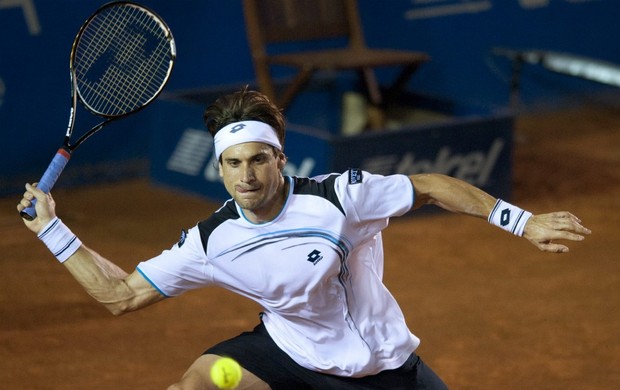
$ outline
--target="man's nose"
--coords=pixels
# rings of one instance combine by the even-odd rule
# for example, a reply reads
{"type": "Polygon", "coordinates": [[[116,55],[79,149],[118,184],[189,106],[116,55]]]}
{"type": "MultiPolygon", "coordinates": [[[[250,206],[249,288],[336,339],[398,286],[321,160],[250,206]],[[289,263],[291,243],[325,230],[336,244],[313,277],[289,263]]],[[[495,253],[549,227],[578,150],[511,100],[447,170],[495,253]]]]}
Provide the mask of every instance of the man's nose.
{"type": "Polygon", "coordinates": [[[241,180],[244,182],[250,182],[254,180],[255,179],[254,170],[250,165],[245,165],[242,167],[242,171],[241,180]]]}

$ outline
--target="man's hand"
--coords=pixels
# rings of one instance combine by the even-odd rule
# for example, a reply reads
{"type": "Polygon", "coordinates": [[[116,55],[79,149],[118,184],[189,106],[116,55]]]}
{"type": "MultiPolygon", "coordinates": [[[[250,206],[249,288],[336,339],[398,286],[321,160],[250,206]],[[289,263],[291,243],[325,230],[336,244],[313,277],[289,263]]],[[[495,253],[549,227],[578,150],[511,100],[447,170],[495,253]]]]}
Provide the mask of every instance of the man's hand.
{"type": "Polygon", "coordinates": [[[31,201],[35,198],[37,199],[36,207],[37,216],[34,220],[30,221],[23,219],[24,223],[29,229],[35,233],[39,233],[41,229],[47,225],[55,216],[55,203],[51,195],[52,194],[46,194],[36,187],[36,183],[34,184],[25,184],[26,190],[20,202],[18,203],[17,208],[18,212],[20,212],[31,205],[31,201]]]}
{"type": "Polygon", "coordinates": [[[525,227],[523,236],[542,251],[561,253],[569,252],[569,248],[565,245],[560,244],[553,242],[556,240],[561,240],[582,241],[585,237],[583,236],[591,233],[590,229],[586,228],[581,225],[581,220],[569,212],[554,212],[552,213],[535,215],[530,218],[525,227]]]}

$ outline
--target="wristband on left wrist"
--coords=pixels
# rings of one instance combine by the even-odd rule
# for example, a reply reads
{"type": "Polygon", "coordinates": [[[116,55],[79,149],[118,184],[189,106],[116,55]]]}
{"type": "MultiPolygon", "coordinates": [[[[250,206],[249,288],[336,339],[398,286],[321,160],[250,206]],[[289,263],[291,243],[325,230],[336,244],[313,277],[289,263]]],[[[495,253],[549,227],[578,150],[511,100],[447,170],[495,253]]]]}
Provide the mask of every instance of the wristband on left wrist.
{"type": "Polygon", "coordinates": [[[528,220],[532,217],[532,213],[529,212],[500,199],[498,199],[488,218],[488,222],[518,236],[522,236],[524,232],[525,226],[528,220]]]}

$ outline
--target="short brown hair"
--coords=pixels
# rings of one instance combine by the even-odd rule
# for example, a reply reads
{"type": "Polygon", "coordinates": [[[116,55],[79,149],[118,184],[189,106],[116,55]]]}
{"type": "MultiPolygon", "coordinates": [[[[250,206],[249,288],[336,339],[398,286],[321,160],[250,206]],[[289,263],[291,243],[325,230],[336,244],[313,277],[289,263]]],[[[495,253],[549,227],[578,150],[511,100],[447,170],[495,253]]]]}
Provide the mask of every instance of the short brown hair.
{"type": "Polygon", "coordinates": [[[285,123],[283,115],[281,111],[276,105],[271,102],[267,96],[257,91],[249,90],[248,86],[246,86],[238,91],[218,98],[214,103],[205,109],[203,116],[204,122],[211,135],[214,136],[222,128],[231,123],[249,120],[259,121],[270,125],[275,131],[281,145],[284,146],[285,132],[285,123]]]}

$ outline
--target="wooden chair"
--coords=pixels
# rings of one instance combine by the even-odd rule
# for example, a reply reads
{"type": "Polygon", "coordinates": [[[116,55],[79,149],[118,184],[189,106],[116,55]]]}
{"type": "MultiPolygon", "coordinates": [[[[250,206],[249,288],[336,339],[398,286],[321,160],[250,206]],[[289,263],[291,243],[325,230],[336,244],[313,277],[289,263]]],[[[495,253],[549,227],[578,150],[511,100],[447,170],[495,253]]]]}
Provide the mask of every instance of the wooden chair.
{"type": "Polygon", "coordinates": [[[413,51],[368,48],[365,44],[356,0],[244,0],[243,5],[249,43],[257,78],[258,88],[285,111],[296,96],[308,83],[317,70],[356,70],[361,78],[370,104],[369,111],[369,124],[371,128],[383,127],[385,118],[383,108],[388,96],[384,97],[373,70],[378,67],[391,66],[398,66],[403,68],[385,94],[390,96],[400,91],[420,65],[430,59],[427,54],[413,51]],[[272,68],[275,64],[297,68],[297,73],[281,94],[277,92],[272,77],[272,68]],[[293,47],[301,46],[290,43],[315,41],[327,40],[333,45],[328,48],[299,51],[282,50],[282,46],[293,47]],[[280,52],[274,52],[274,46],[280,44],[280,52]]]}

